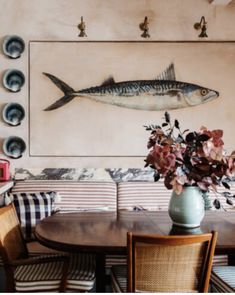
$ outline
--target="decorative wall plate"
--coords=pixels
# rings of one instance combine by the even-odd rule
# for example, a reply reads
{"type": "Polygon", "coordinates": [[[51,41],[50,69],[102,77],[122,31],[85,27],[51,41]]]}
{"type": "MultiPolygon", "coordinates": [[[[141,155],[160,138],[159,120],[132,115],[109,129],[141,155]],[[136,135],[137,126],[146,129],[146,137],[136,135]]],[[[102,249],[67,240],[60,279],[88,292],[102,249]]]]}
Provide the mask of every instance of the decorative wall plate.
{"type": "Polygon", "coordinates": [[[26,145],[23,139],[19,137],[13,136],[9,136],[11,137],[6,138],[3,143],[3,150],[4,154],[11,158],[15,159],[20,158],[25,151],[26,149],[26,145]]]}
{"type": "Polygon", "coordinates": [[[24,40],[20,37],[16,35],[9,35],[4,38],[2,46],[3,52],[5,55],[13,59],[19,58],[24,51],[25,49],[25,44],[24,40]]]}
{"type": "Polygon", "coordinates": [[[23,107],[20,104],[16,103],[9,103],[4,106],[2,113],[3,120],[8,124],[12,126],[15,126],[20,125],[21,121],[24,119],[25,115],[25,111],[23,107]]]}
{"type": "Polygon", "coordinates": [[[10,69],[6,71],[3,76],[3,84],[5,88],[12,92],[16,92],[20,91],[25,82],[25,78],[24,74],[20,71],[15,69],[10,69]]]}

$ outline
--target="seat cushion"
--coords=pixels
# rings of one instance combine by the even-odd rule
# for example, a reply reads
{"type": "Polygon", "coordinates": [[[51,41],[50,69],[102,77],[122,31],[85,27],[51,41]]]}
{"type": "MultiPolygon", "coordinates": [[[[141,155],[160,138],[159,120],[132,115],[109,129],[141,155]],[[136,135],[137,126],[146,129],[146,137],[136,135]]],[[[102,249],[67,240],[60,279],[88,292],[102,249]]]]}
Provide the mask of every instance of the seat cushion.
{"type": "MultiPolygon", "coordinates": [[[[63,262],[57,261],[59,262],[53,262],[40,264],[21,266],[16,268],[15,274],[16,288],[16,292],[32,292],[37,290],[42,291],[55,291],[59,289],[60,282],[62,274],[63,262]]],[[[66,288],[67,290],[82,291],[89,291],[94,288],[95,280],[95,262],[94,255],[86,254],[71,254],[66,288]]],[[[52,257],[51,253],[48,257],[52,257]]],[[[41,257],[47,257],[46,255],[41,257]]]]}
{"type": "Polygon", "coordinates": [[[226,293],[234,293],[235,291],[235,266],[214,266],[212,271],[211,278],[211,282],[215,287],[215,289],[221,292],[226,293]]]}
{"type": "Polygon", "coordinates": [[[126,293],[127,291],[127,267],[124,265],[116,265],[111,268],[111,273],[112,287],[114,292],[118,292],[119,293],[121,292],[126,293]]]}
{"type": "Polygon", "coordinates": [[[15,279],[15,287],[17,292],[23,292],[46,291],[55,291],[59,289],[62,273],[63,266],[63,262],[59,261],[58,262],[44,263],[40,264],[20,266],[16,268],[14,275],[15,279]]]}
{"type": "Polygon", "coordinates": [[[95,280],[95,256],[91,254],[79,253],[75,253],[77,254],[70,254],[70,265],[69,269],[67,285],[66,289],[69,290],[78,290],[87,291],[91,290],[94,286],[95,280]]]}

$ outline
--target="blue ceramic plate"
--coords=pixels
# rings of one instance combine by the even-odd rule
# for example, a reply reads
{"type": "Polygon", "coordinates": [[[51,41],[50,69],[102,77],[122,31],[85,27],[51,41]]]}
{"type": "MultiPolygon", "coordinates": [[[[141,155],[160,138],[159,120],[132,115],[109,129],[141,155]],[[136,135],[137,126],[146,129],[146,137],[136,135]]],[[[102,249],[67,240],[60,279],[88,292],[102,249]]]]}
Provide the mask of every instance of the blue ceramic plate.
{"type": "Polygon", "coordinates": [[[24,74],[20,71],[15,69],[10,69],[6,71],[3,76],[3,84],[5,88],[12,92],[19,92],[24,84],[25,82],[25,78],[24,74]]]}
{"type": "Polygon", "coordinates": [[[4,38],[2,46],[3,52],[5,55],[13,59],[19,58],[24,51],[25,49],[25,44],[24,40],[20,37],[16,35],[9,35],[4,38]]]}
{"type": "Polygon", "coordinates": [[[3,120],[8,124],[12,126],[15,126],[20,125],[21,121],[24,119],[25,115],[25,111],[23,107],[20,104],[16,103],[9,103],[4,106],[2,113],[3,120]]]}
{"type": "Polygon", "coordinates": [[[11,137],[6,138],[3,143],[3,150],[4,154],[11,158],[16,159],[22,157],[23,152],[24,153],[26,149],[26,145],[23,139],[19,137],[13,136],[9,136],[11,137]]]}

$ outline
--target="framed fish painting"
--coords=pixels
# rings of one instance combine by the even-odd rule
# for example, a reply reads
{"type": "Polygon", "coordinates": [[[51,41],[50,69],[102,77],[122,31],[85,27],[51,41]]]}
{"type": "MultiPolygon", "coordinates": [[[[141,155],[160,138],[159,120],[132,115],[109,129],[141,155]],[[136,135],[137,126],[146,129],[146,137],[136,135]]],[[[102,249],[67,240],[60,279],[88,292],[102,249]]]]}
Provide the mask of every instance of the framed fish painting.
{"type": "Polygon", "coordinates": [[[148,136],[143,126],[160,122],[165,110],[184,123],[185,128],[197,129],[204,125],[210,128],[219,128],[225,131],[225,139],[232,148],[234,144],[232,129],[235,124],[232,111],[235,106],[235,101],[233,97],[233,78],[235,74],[235,42],[162,42],[100,41],[66,42],[30,41],[29,72],[30,77],[29,90],[29,132],[30,156],[87,157],[143,157],[146,153],[146,144],[148,136]]]}

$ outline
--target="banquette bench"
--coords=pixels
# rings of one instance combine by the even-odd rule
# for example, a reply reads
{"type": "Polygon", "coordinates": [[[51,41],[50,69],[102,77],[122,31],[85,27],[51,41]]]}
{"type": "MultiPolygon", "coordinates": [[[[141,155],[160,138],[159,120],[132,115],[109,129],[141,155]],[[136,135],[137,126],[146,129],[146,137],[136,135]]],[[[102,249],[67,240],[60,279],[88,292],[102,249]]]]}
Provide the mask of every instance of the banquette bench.
{"type": "MultiPolygon", "coordinates": [[[[117,183],[110,181],[81,181],[59,180],[20,180],[15,182],[15,184],[11,191],[11,195],[24,194],[32,194],[52,191],[58,193],[54,201],[54,211],[58,214],[62,214],[66,212],[93,211],[93,210],[114,212],[117,210],[141,210],[143,209],[153,211],[167,211],[171,192],[165,188],[163,181],[154,182],[140,181],[121,182],[117,183]]],[[[44,247],[34,240],[30,240],[28,244],[29,253],[33,256],[40,254],[48,254],[53,253],[56,251],[44,247]]],[[[125,263],[126,259],[124,256],[119,256],[111,255],[106,258],[107,273],[111,265],[125,263]]],[[[214,263],[222,265],[227,263],[227,259],[226,256],[216,256],[214,263]]]]}

